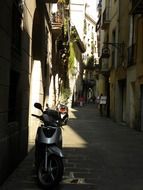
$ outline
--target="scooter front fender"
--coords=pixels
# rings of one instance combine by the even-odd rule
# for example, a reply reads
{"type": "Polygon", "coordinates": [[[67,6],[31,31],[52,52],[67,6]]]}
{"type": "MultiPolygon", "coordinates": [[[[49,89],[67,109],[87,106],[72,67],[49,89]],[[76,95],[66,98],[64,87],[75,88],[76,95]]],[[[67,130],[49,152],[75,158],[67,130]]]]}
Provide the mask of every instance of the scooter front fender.
{"type": "Polygon", "coordinates": [[[61,149],[56,146],[50,146],[49,148],[48,146],[49,154],[49,155],[54,154],[62,158],[64,157],[64,156],[61,149]]]}

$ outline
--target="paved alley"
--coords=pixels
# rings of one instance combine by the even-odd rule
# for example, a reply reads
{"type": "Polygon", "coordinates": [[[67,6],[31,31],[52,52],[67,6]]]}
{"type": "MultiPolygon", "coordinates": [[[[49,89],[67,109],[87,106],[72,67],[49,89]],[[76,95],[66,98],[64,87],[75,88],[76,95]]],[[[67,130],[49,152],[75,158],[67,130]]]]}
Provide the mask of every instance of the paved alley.
{"type": "MultiPolygon", "coordinates": [[[[96,109],[94,104],[90,104],[83,107],[76,107],[72,109],[70,115],[70,119],[67,126],[64,127],[63,134],[63,149],[65,157],[64,161],[65,167],[64,177],[62,182],[55,190],[115,190],[143,190],[143,132],[138,132],[123,125],[118,124],[114,122],[110,119],[105,117],[101,117],[98,110],[96,109]]],[[[41,189],[37,186],[35,172],[33,164],[34,156],[34,150],[32,150],[25,159],[13,173],[0,188],[2,190],[36,190],[41,189]]]]}

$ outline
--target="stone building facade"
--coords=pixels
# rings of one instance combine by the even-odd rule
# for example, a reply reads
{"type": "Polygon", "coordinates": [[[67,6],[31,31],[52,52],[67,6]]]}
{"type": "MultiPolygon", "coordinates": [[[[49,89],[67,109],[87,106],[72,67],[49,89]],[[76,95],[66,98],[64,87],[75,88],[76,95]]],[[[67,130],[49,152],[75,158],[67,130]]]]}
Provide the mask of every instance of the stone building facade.
{"type": "Polygon", "coordinates": [[[134,1],[136,0],[128,1],[119,0],[121,1],[102,0],[104,1],[99,1],[101,10],[99,19],[98,23],[99,25],[98,29],[102,32],[101,38],[102,44],[100,42],[101,49],[100,53],[101,67],[100,73],[108,77],[105,80],[105,91],[108,95],[109,103],[109,113],[111,118],[118,122],[123,123],[130,127],[138,130],[142,130],[143,123],[142,118],[143,109],[142,80],[142,72],[143,68],[142,63],[142,31],[142,23],[143,5],[142,1],[134,1]],[[109,49],[109,56],[104,52],[105,48],[109,49]],[[107,68],[106,72],[102,70],[105,63],[107,68]],[[110,88],[106,88],[107,86],[110,88]]]}
{"type": "MultiPolygon", "coordinates": [[[[26,155],[29,149],[28,144],[33,145],[37,123],[37,121],[31,118],[31,113],[35,113],[33,106],[34,102],[39,102],[44,106],[47,100],[50,95],[49,88],[54,70],[54,61],[52,58],[57,52],[57,39],[54,35],[57,31],[61,31],[62,27],[62,23],[60,19],[55,21],[51,19],[53,3],[58,3],[54,0],[50,1],[32,0],[11,0],[9,1],[1,1],[0,4],[0,57],[0,127],[0,148],[1,152],[0,159],[0,183],[2,183],[5,179],[26,155]]],[[[57,38],[61,33],[59,32],[57,38]]]]}

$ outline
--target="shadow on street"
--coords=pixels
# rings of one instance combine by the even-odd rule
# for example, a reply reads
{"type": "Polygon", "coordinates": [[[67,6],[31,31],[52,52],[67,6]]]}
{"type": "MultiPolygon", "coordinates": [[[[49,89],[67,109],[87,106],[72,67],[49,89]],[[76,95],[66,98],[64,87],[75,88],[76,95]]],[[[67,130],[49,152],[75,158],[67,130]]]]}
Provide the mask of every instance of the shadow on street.
{"type": "MultiPolygon", "coordinates": [[[[65,169],[63,180],[54,190],[115,190],[143,190],[143,150],[143,133],[131,129],[126,126],[115,123],[110,119],[105,117],[100,117],[99,110],[95,106],[95,104],[90,104],[83,107],[76,107],[71,110],[68,125],[64,126],[63,135],[63,150],[65,157],[64,161],[65,169]]],[[[37,185],[35,171],[33,161],[34,163],[34,150],[33,148],[26,158],[9,178],[0,189],[5,190],[15,189],[16,190],[25,190],[40,189],[37,185]]]]}

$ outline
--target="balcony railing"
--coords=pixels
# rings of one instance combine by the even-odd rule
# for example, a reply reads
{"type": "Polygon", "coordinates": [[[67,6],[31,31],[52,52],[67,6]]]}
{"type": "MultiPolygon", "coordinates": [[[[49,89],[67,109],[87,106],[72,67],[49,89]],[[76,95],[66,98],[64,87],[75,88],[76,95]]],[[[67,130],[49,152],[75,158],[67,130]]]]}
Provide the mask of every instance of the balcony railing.
{"type": "Polygon", "coordinates": [[[52,29],[54,30],[58,30],[62,28],[63,22],[63,17],[62,13],[58,12],[56,12],[51,15],[51,19],[52,29]]]}
{"type": "Polygon", "coordinates": [[[52,29],[53,36],[56,38],[61,34],[63,26],[64,21],[62,20],[64,20],[63,17],[62,13],[58,11],[59,12],[52,13],[51,17],[50,18],[52,29]]]}
{"type": "Polygon", "coordinates": [[[110,8],[108,7],[106,7],[103,13],[102,18],[101,28],[104,29],[105,29],[109,26],[110,22],[110,8]]]}
{"type": "Polygon", "coordinates": [[[132,8],[131,13],[134,14],[143,14],[143,0],[132,0],[132,8]]]}

